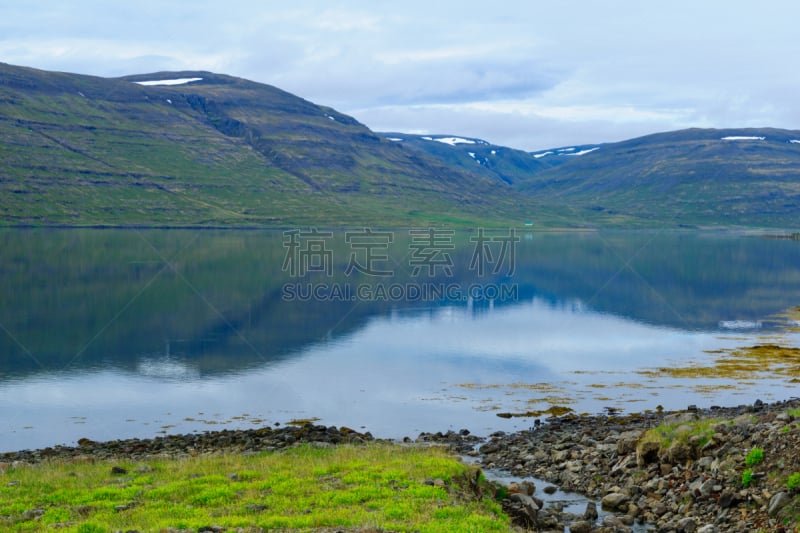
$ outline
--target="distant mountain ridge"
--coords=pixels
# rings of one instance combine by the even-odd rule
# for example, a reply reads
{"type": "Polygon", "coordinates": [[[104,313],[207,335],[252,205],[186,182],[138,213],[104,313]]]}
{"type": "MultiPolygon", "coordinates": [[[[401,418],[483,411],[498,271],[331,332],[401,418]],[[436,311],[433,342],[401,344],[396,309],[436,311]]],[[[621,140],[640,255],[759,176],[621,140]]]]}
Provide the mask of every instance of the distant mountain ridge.
{"type": "Polygon", "coordinates": [[[313,224],[361,225],[375,220],[383,224],[463,224],[485,219],[516,219],[519,210],[507,189],[479,174],[451,168],[432,157],[406,150],[374,133],[354,119],[325,106],[319,106],[271,86],[203,71],[165,72],[112,79],[44,71],[0,64],[0,145],[2,153],[0,220],[7,224],[251,226],[313,224]],[[170,85],[169,80],[193,80],[170,85]]]}
{"type": "Polygon", "coordinates": [[[800,131],[759,128],[713,130],[693,129],[655,134],[616,143],[574,146],[527,152],[460,135],[419,135],[373,132],[353,118],[268,85],[205,71],[162,72],[107,79],[0,64],[0,225],[153,226],[288,226],[305,225],[460,226],[611,227],[750,226],[797,227],[800,213],[800,131]]]}

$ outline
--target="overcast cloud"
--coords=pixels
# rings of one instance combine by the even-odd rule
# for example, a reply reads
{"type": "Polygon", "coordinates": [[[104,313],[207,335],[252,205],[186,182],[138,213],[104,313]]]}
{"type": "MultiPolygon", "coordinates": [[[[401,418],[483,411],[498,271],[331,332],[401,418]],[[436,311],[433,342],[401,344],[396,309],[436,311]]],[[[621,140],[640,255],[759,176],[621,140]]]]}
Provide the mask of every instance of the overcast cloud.
{"type": "Polygon", "coordinates": [[[492,142],[530,150],[567,145],[614,141],[654,132],[690,127],[734,127],[769,126],[800,129],[800,41],[797,37],[800,3],[795,0],[612,1],[572,0],[484,2],[464,1],[347,1],[343,2],[227,0],[223,2],[72,0],[52,1],[0,0],[0,61],[45,69],[111,76],[167,70],[210,70],[268,83],[352,115],[374,130],[453,134],[483,138],[492,142]]]}

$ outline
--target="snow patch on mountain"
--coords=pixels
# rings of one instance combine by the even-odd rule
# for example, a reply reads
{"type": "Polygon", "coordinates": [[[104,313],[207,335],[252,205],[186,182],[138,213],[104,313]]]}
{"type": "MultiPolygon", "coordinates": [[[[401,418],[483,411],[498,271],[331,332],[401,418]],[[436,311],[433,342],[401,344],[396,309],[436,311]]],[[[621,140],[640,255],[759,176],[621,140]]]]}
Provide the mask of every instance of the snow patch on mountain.
{"type": "Polygon", "coordinates": [[[766,137],[760,136],[728,136],[721,138],[721,140],[732,141],[762,141],[766,139],[766,137]]]}
{"type": "Polygon", "coordinates": [[[458,144],[475,144],[475,141],[458,137],[442,137],[433,139],[432,140],[454,146],[458,144]]]}
{"type": "Polygon", "coordinates": [[[599,147],[593,147],[595,148],[586,149],[575,152],[562,154],[560,155],[574,156],[578,156],[590,153],[599,149],[599,147]]]}
{"type": "Polygon", "coordinates": [[[164,85],[169,86],[180,85],[202,80],[204,78],[177,78],[179,79],[162,80],[137,81],[133,83],[139,84],[145,86],[153,86],[164,85]]]}

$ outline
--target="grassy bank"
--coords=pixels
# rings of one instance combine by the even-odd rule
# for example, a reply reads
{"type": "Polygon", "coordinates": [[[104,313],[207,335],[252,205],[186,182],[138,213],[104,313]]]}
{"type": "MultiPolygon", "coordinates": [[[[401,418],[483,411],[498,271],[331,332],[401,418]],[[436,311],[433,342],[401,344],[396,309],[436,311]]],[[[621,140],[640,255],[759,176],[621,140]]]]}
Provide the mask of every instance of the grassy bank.
{"type": "Polygon", "coordinates": [[[7,531],[58,531],[88,533],[122,530],[155,531],[170,528],[194,530],[215,526],[247,530],[311,530],[317,528],[370,528],[403,531],[508,531],[509,525],[498,504],[474,485],[475,471],[439,448],[406,447],[385,443],[360,446],[317,447],[305,445],[284,451],[248,455],[234,454],[127,462],[57,461],[36,465],[0,466],[0,529],[7,531]]]}

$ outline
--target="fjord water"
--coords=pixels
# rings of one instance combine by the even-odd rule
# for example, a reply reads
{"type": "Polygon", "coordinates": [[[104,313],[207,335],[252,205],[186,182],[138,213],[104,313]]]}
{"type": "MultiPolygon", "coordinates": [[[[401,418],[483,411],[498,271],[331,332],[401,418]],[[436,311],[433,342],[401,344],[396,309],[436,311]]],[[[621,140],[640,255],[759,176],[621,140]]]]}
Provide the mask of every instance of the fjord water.
{"type": "Polygon", "coordinates": [[[396,230],[375,234],[337,230],[274,231],[37,229],[0,231],[0,451],[75,443],[81,436],[98,440],[288,423],[294,419],[319,418],[322,424],[345,425],[384,437],[416,436],[419,432],[466,428],[479,434],[532,426],[534,417],[499,418],[496,414],[534,411],[557,405],[592,414],[611,407],[626,411],[749,403],[796,396],[795,385],[786,375],[758,374],[746,382],[727,375],[694,377],[651,374],[651,369],[684,367],[711,362],[722,350],[761,344],[798,345],[797,322],[781,313],[800,304],[800,242],[731,233],[665,232],[508,233],[431,233],[396,230]]]}

